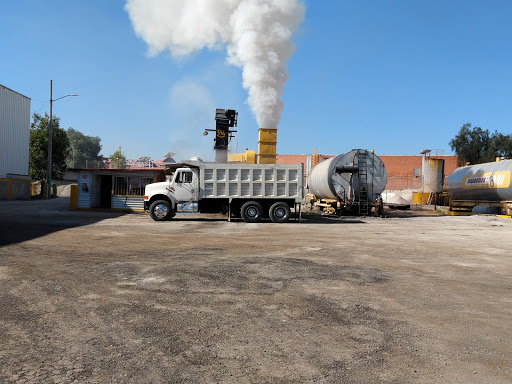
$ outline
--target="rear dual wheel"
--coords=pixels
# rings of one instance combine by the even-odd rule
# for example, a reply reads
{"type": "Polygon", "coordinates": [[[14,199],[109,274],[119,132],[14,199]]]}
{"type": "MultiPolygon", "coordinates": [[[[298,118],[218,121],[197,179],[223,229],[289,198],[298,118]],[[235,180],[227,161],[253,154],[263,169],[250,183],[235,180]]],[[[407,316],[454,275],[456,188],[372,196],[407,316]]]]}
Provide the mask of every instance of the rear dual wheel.
{"type": "Polygon", "coordinates": [[[244,221],[248,223],[255,223],[260,221],[262,217],[263,211],[262,206],[257,202],[253,201],[249,201],[244,204],[241,209],[241,216],[244,221]]]}
{"type": "Polygon", "coordinates": [[[290,208],[286,203],[282,202],[278,202],[273,204],[270,208],[269,212],[269,216],[272,222],[279,223],[283,223],[288,221],[291,213],[290,208]]]}
{"type": "MultiPolygon", "coordinates": [[[[263,215],[263,210],[261,205],[257,202],[253,201],[249,201],[244,204],[241,209],[241,216],[244,221],[250,223],[255,223],[260,221],[263,215]]],[[[283,202],[276,202],[270,207],[269,212],[269,216],[272,222],[277,223],[283,223],[288,221],[290,217],[291,213],[289,205],[283,202]]]]}

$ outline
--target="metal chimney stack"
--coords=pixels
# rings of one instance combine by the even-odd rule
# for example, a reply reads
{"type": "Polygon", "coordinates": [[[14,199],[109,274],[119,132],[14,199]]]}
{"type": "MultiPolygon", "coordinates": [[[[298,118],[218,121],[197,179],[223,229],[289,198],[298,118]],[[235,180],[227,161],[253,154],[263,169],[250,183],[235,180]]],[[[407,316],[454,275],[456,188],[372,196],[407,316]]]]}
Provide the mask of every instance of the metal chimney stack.
{"type": "Polygon", "coordinates": [[[216,109],[216,113],[215,117],[216,123],[216,133],[215,140],[214,149],[216,153],[215,160],[216,163],[227,163],[228,159],[228,147],[231,137],[233,137],[232,133],[237,131],[228,129],[231,127],[236,127],[237,123],[237,117],[238,113],[234,110],[228,109],[216,109]]]}

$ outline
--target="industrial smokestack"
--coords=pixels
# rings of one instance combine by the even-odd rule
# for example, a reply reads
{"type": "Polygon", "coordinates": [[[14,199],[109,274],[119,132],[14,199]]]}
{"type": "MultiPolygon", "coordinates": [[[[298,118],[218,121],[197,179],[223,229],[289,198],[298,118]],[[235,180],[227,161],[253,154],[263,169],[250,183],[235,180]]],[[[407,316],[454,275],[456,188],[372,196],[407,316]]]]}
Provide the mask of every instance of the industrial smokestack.
{"type": "Polygon", "coordinates": [[[277,129],[261,128],[259,129],[258,144],[258,164],[276,164],[276,155],[277,133],[277,129]]]}
{"type": "Polygon", "coordinates": [[[204,48],[212,49],[227,48],[227,62],[242,69],[243,86],[248,92],[248,102],[260,127],[277,128],[283,108],[281,96],[288,76],[285,65],[294,51],[294,46],[290,39],[293,33],[303,20],[305,8],[299,0],[217,0],[213,1],[195,0],[126,0],[126,7],[136,33],[148,43],[152,55],[168,49],[174,57],[179,58],[204,48]]]}

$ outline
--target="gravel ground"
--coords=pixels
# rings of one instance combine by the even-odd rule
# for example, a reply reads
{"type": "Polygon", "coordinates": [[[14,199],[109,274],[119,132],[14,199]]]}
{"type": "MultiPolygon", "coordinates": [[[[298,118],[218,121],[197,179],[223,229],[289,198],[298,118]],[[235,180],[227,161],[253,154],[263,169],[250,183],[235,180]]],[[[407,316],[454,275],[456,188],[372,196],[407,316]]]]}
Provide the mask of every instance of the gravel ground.
{"type": "Polygon", "coordinates": [[[127,214],[91,211],[68,212],[69,199],[61,197],[53,200],[0,202],[0,297],[1,319],[0,383],[482,383],[512,383],[512,235],[512,220],[491,216],[447,217],[432,211],[388,212],[387,218],[334,218],[308,214],[302,223],[290,222],[285,224],[229,222],[219,216],[182,215],[169,222],[153,222],[147,214],[127,214]]]}

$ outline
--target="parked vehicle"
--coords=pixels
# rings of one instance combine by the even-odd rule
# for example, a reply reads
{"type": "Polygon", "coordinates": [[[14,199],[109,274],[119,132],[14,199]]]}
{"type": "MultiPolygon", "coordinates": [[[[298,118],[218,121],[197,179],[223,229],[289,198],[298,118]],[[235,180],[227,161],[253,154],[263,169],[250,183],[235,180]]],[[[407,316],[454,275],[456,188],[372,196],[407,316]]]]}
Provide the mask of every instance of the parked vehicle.
{"type": "Polygon", "coordinates": [[[228,215],[228,220],[232,217],[240,217],[245,221],[251,223],[259,222],[262,218],[269,217],[273,222],[280,223],[288,221],[293,207],[300,218],[300,207],[303,197],[303,165],[252,164],[222,163],[207,163],[196,159],[172,165],[172,174],[167,181],[147,185],[145,189],[144,206],[154,220],[159,221],[169,220],[179,213],[224,213],[228,215]]]}

